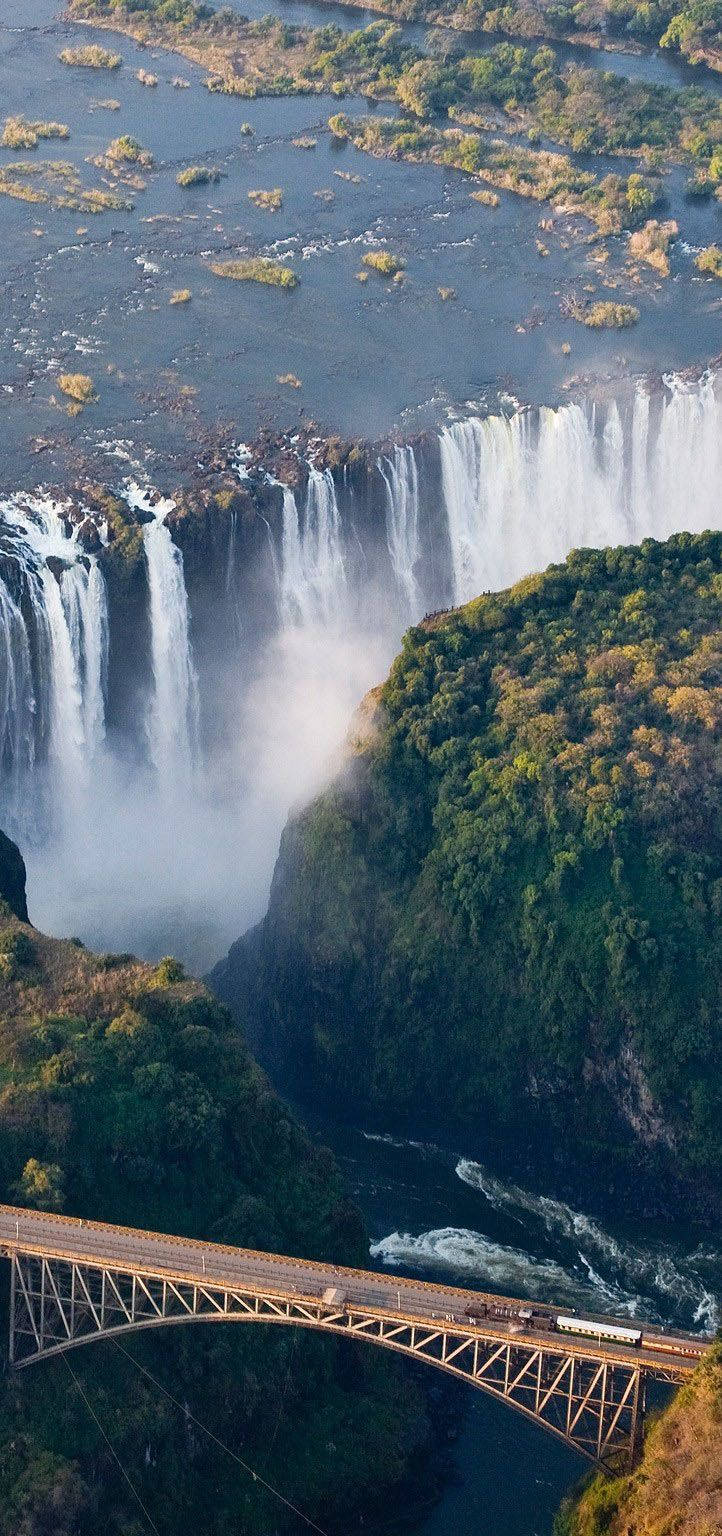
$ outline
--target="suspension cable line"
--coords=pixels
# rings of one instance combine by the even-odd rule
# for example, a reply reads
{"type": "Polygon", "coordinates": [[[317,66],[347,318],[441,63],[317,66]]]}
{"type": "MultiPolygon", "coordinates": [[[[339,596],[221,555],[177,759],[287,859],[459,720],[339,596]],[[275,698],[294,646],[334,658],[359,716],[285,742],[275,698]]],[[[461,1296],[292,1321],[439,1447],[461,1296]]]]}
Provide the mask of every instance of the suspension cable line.
{"type": "Polygon", "coordinates": [[[293,1513],[308,1527],[320,1536],[327,1536],[326,1532],[276,1487],[265,1479],[183,1404],[110,1334],[109,1341],[161,1392],[195,1425],[211,1440],[278,1501],[293,1513]]]}

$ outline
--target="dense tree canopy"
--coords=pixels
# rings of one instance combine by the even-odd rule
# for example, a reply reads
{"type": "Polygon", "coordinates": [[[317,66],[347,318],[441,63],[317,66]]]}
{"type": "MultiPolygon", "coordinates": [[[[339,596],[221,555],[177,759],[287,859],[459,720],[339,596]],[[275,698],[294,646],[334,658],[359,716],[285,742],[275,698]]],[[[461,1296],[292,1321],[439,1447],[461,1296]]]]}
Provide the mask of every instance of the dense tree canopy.
{"type": "Polygon", "coordinates": [[[720,721],[722,717],[722,538],[682,536],[636,548],[574,553],[565,564],[412,629],[378,699],[376,734],[340,779],[286,832],[266,923],[233,950],[215,983],[241,1010],[244,989],[268,1059],[350,1099],[526,1135],[533,1130],[569,1154],[622,1162],[630,1145],[712,1183],[721,1163],[722,1132],[720,721]]]}
{"type": "MultiPolygon", "coordinates": [[[[0,934],[0,1200],[252,1246],[359,1263],[367,1254],[360,1218],[343,1195],[331,1154],[315,1149],[276,1097],[220,1005],[169,960],[152,970],[126,956],[97,958],[75,943],[49,940],[13,918],[5,907],[0,934]]],[[[94,1343],[72,1356],[73,1371],[159,1530],[174,1536],[201,1529],[212,1536],[297,1529],[297,1521],[197,1427],[191,1414],[313,1516],[323,1511],[324,1527],[355,1529],[361,1511],[371,1523],[375,1510],[408,1476],[428,1432],[421,1399],[382,1358],[287,1329],[189,1328],[134,1337],[122,1346],[94,1343]],[[133,1363],[136,1359],[176,1401],[170,1399],[133,1363]]],[[[147,1527],[62,1357],[0,1379],[0,1536],[97,1536],[139,1536],[147,1527]]],[[[7,1316],[7,1266],[3,1266],[2,1315],[7,1316]]]]}

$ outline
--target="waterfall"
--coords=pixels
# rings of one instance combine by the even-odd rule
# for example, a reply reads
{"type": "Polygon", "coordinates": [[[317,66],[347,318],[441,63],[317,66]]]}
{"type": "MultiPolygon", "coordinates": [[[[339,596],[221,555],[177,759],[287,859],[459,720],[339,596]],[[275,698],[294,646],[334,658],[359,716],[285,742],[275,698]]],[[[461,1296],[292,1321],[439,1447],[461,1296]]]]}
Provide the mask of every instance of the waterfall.
{"type": "Polygon", "coordinates": [[[282,825],[291,806],[308,799],[326,779],[359,701],[385,675],[408,624],[430,609],[506,586],[582,545],[603,546],[722,526],[722,373],[692,383],[669,377],[661,390],[626,389],[613,398],[455,421],[426,437],[423,459],[413,445],[397,445],[373,460],[362,495],[356,473],[338,495],[332,472],[311,466],[303,493],[277,487],[275,515],[265,514],[249,450],[239,451],[239,472],[267,530],[272,558],[247,539],[246,519],[232,517],[221,558],[214,544],[204,576],[217,581],[218,615],[215,626],[204,617],[201,679],[196,678],[183,558],[170,533],[172,502],[132,485],[122,493],[142,525],[147,572],[148,622],[129,648],[131,676],[117,678],[125,649],[122,635],[109,635],[103,553],[86,553],[79,528],[90,516],[103,543],[108,535],[97,515],[39,493],[0,501],[0,825],[19,838],[29,859],[32,912],[41,926],[71,925],[87,942],[159,954],[178,946],[202,966],[228,945],[241,923],[261,916],[282,825]],[[199,753],[199,688],[215,725],[217,700],[223,728],[208,733],[204,760],[199,753]],[[114,649],[112,733],[105,737],[109,645],[114,649]],[[147,709],[133,703],[149,675],[147,709]],[[134,889],[141,879],[146,917],[141,917],[134,889]],[[266,602],[257,631],[252,618],[266,602]],[[148,656],[137,654],[147,632],[148,656]]]}
{"type": "Polygon", "coordinates": [[[304,510],[300,516],[294,492],[283,486],[282,556],[280,570],[280,596],[281,618],[285,626],[306,626],[316,623],[329,623],[342,617],[347,594],[346,572],[342,541],[341,523],[333,477],[330,470],[321,471],[310,467],[304,510]]]}
{"type": "Polygon", "coordinates": [[[413,447],[396,445],[392,458],[384,456],[376,462],[384,483],[386,494],[386,522],[388,551],[396,583],[402,595],[409,618],[413,620],[419,617],[422,610],[415,571],[420,554],[419,521],[419,484],[417,463],[413,447]]]}
{"type": "Polygon", "coordinates": [[[722,403],[712,374],[692,384],[667,379],[661,403],[653,402],[644,388],[637,389],[630,404],[622,408],[614,400],[604,408],[582,403],[483,419],[472,417],[444,427],[439,438],[442,485],[456,602],[461,603],[486,590],[507,586],[526,574],[563,559],[574,546],[604,546],[720,526],[722,469],[722,403]]]}
{"type": "Polygon", "coordinates": [[[2,783],[2,799],[12,826],[19,826],[21,817],[23,787],[29,779],[35,757],[35,740],[34,731],[35,707],[30,648],[27,631],[21,612],[5,585],[0,580],[0,775],[2,783]]]}
{"type": "Polygon", "coordinates": [[[152,512],[154,520],[144,523],[143,536],[148,575],[153,691],[147,718],[147,737],[151,761],[162,786],[175,791],[189,786],[198,756],[199,699],[197,678],[191,650],[189,613],[182,554],[164,523],[174,505],[173,500],[159,498],[153,504],[148,493],[133,485],[128,492],[129,505],[145,512],[152,512]]]}
{"type": "Polygon", "coordinates": [[[18,589],[14,595],[5,580],[0,582],[0,755],[4,769],[0,803],[9,827],[24,835],[45,812],[33,795],[32,768],[41,761],[47,777],[47,801],[57,819],[71,815],[104,739],[108,644],[108,626],[105,582],[96,556],[86,554],[78,541],[78,527],[70,520],[67,507],[43,496],[17,497],[1,504],[0,513],[18,589]]]}

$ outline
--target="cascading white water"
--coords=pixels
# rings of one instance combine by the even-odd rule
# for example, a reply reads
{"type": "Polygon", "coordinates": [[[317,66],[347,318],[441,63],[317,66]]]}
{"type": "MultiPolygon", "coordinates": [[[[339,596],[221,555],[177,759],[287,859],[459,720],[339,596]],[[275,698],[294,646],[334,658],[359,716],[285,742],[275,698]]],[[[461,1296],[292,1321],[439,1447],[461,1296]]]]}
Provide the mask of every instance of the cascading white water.
{"type": "Polygon", "coordinates": [[[20,825],[24,786],[29,782],[35,758],[35,704],[30,649],[27,631],[21,612],[5,585],[0,580],[0,777],[2,784],[2,801],[12,826],[20,825]]]}
{"type": "Polygon", "coordinates": [[[219,616],[207,698],[227,701],[224,727],[197,763],[198,693],[182,555],[164,522],[172,504],[131,486],[126,500],[144,515],[152,685],[147,711],[132,709],[144,667],[129,678],[129,697],[112,717],[128,720],[104,743],[108,626],[102,559],[84,553],[70,515],[46,497],[13,498],[0,509],[0,824],[20,838],[31,861],[31,906],[40,926],[72,925],[89,943],[163,953],[171,946],[204,967],[263,909],[281,828],[291,805],[307,799],[323,783],[361,696],[384,675],[406,627],[423,611],[509,584],[582,544],[606,545],[722,525],[722,375],[690,384],[669,379],[662,394],[642,390],[623,400],[458,422],[438,433],[442,485],[424,479],[434,455],[399,446],[370,470],[367,495],[348,485],[339,508],[331,472],[311,468],[304,498],[284,488],[280,534],[268,519],[273,571],[259,559],[245,587],[243,525],[230,526],[227,556],[217,572],[219,616]],[[275,627],[256,636],[232,617],[247,590],[253,600],[263,577],[275,627]],[[118,892],[136,888],[140,877],[145,897],[118,904],[118,892]],[[430,512],[420,524],[420,499],[430,512]]]}
{"type": "Polygon", "coordinates": [[[387,543],[394,576],[411,620],[417,619],[423,610],[415,570],[420,554],[419,511],[419,478],[415,454],[412,445],[394,446],[393,457],[384,456],[378,460],[378,468],[385,486],[387,543]]]}
{"type": "Polygon", "coordinates": [[[199,702],[197,677],[191,649],[189,613],[182,554],[165,525],[165,518],[174,506],[173,500],[160,498],[153,502],[148,494],[134,484],[127,492],[129,506],[153,514],[153,521],[144,524],[143,537],[148,576],[153,690],[147,717],[147,735],[151,760],[161,785],[175,793],[188,787],[197,764],[199,702]]]}
{"type": "Polygon", "coordinates": [[[293,491],[283,486],[283,523],[280,577],[280,601],[282,622],[286,625],[305,625],[330,622],[341,616],[346,598],[346,575],[340,518],[334,481],[330,470],[320,471],[310,466],[304,510],[301,516],[293,491]]]}
{"type": "Polygon", "coordinates": [[[653,402],[641,387],[625,412],[613,401],[605,408],[572,404],[559,409],[459,421],[443,429],[440,435],[441,472],[456,602],[465,602],[483,590],[498,589],[565,556],[575,546],[602,546],[721,526],[722,410],[718,381],[711,374],[692,384],[668,379],[662,400],[653,402]]]}
{"type": "Polygon", "coordinates": [[[66,515],[67,508],[45,496],[15,497],[2,504],[0,512],[18,572],[22,574],[29,619],[1,581],[0,614],[5,638],[0,646],[0,725],[4,762],[8,769],[0,789],[0,801],[8,826],[24,833],[41,812],[33,799],[29,775],[36,758],[37,735],[42,722],[47,720],[47,740],[43,742],[48,796],[57,817],[71,818],[105,735],[105,695],[108,649],[108,626],[105,582],[96,557],[85,553],[78,539],[78,529],[66,515]]]}

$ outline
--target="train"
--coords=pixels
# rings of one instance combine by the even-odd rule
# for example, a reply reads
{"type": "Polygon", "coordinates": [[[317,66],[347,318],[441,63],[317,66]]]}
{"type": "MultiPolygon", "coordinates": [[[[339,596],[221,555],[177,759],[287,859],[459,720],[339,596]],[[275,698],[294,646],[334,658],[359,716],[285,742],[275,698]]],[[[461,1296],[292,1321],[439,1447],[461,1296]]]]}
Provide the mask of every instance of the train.
{"type": "Polygon", "coordinates": [[[560,1313],[549,1307],[531,1306],[515,1306],[506,1301],[480,1300],[465,1308],[465,1315],[469,1323],[479,1325],[490,1319],[505,1320],[519,1332],[542,1331],[558,1332],[635,1349],[642,1347],[697,1359],[702,1351],[699,1345],[682,1337],[669,1336],[657,1331],[646,1331],[639,1327],[630,1327],[596,1318],[589,1318],[560,1313]]]}
{"type": "Polygon", "coordinates": [[[514,1307],[506,1303],[492,1302],[471,1303],[466,1309],[466,1315],[471,1323],[480,1323],[490,1318],[506,1319],[511,1323],[518,1322],[525,1329],[568,1333],[635,1348],[641,1347],[643,1335],[641,1328],[628,1327],[599,1320],[561,1314],[552,1309],[540,1307],[514,1307]]]}

